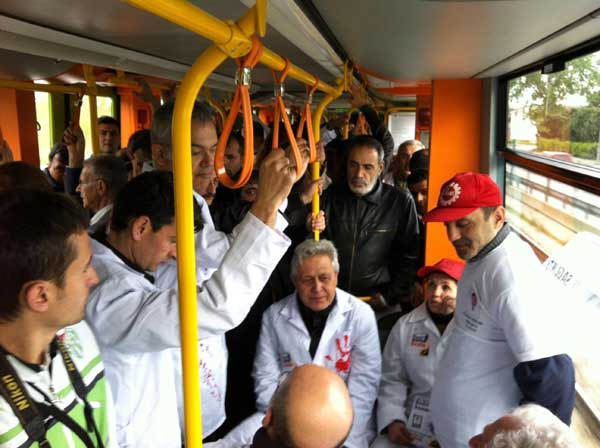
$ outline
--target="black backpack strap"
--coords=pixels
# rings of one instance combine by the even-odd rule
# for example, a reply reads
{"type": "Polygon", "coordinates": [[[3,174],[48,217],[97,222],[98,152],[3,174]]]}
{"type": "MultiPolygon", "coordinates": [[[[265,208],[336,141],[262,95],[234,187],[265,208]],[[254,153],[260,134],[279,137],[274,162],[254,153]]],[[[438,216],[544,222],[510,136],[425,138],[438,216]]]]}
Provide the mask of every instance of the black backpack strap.
{"type": "Polygon", "coordinates": [[[0,392],[12,409],[29,438],[29,439],[37,441],[41,448],[51,447],[46,438],[46,429],[43,417],[35,402],[31,399],[24,386],[6,356],[3,350],[0,350],[0,392]]]}
{"type": "Polygon", "coordinates": [[[104,447],[101,435],[98,429],[93,416],[93,409],[86,397],[87,397],[87,392],[84,381],[76,367],[63,341],[56,337],[54,341],[57,345],[60,352],[72,385],[76,393],[84,403],[84,411],[89,433],[92,431],[96,434],[97,446],[99,448],[104,448],[104,447]]]}

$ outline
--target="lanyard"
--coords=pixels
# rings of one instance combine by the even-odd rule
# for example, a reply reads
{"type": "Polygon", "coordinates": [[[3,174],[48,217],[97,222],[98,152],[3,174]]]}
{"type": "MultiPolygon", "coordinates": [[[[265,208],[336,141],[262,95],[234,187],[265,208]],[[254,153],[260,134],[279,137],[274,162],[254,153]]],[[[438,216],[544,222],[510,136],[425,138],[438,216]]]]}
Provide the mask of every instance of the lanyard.
{"type": "Polygon", "coordinates": [[[84,403],[84,413],[86,420],[87,432],[64,411],[53,405],[50,397],[33,384],[29,384],[46,398],[47,403],[39,403],[32,400],[14,369],[6,357],[5,351],[0,349],[0,392],[12,409],[30,439],[37,441],[41,448],[51,447],[46,438],[47,429],[44,423],[45,418],[50,415],[73,431],[88,448],[104,448],[101,436],[93,417],[93,409],[86,398],[87,392],[82,378],[62,341],[55,337],[51,345],[55,345],[60,352],[72,385],[77,395],[84,403]],[[97,442],[96,446],[87,433],[94,432],[97,442]]]}

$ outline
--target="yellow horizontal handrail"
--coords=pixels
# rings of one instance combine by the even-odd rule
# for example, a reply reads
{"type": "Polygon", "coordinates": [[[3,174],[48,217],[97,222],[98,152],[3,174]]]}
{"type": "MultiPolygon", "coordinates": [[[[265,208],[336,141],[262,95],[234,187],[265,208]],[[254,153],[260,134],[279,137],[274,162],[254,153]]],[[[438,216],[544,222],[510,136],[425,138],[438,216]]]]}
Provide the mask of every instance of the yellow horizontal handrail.
{"type": "MultiPolygon", "coordinates": [[[[252,14],[246,14],[237,22],[237,26],[220,20],[185,0],[123,0],[136,7],[152,13],[208,39],[219,45],[222,50],[232,57],[240,57],[248,53],[251,48],[251,41],[250,36],[256,31],[256,16],[252,14]]],[[[286,61],[280,56],[264,47],[260,62],[277,71],[283,71],[286,61]]],[[[314,85],[318,81],[314,76],[294,65],[290,64],[289,76],[310,86],[314,85]]],[[[320,81],[318,89],[330,95],[338,96],[337,88],[320,81]]]]}
{"type": "MultiPolygon", "coordinates": [[[[90,95],[90,89],[84,85],[76,84],[71,85],[53,84],[43,84],[24,81],[0,80],[0,88],[13,88],[19,90],[37,91],[42,92],[68,94],[73,94],[90,95]]],[[[113,93],[110,88],[98,87],[95,89],[97,90],[96,94],[100,96],[111,96],[113,93]]]]}

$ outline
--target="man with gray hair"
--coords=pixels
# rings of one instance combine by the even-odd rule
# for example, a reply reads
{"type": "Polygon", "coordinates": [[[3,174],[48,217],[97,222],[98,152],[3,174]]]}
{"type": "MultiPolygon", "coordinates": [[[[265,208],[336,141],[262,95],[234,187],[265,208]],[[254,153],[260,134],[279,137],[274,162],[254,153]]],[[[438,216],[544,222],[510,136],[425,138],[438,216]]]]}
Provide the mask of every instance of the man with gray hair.
{"type": "Polygon", "coordinates": [[[83,162],[83,168],[80,175],[79,184],[76,189],[82,199],[83,207],[93,214],[90,221],[88,232],[92,235],[99,233],[105,235],[113,206],[114,199],[127,181],[127,171],[124,162],[119,158],[110,154],[101,154],[88,159],[83,162]]]}
{"type": "Polygon", "coordinates": [[[572,430],[546,408],[535,404],[528,404],[517,407],[509,414],[502,417],[486,426],[481,434],[477,435],[470,439],[469,444],[470,448],[577,448],[579,445],[572,430]]]}
{"type": "Polygon", "coordinates": [[[347,181],[338,185],[334,184],[323,193],[321,204],[325,215],[326,225],[323,237],[331,240],[336,246],[340,254],[340,287],[357,296],[369,296],[373,307],[378,308],[386,304],[407,303],[408,291],[416,278],[416,264],[419,252],[419,235],[417,214],[414,202],[408,191],[402,191],[381,182],[380,176],[384,166],[384,152],[380,143],[373,137],[364,135],[351,139],[348,144],[347,181]]]}
{"type": "Polygon", "coordinates": [[[418,140],[406,140],[400,144],[391,162],[389,172],[386,178],[385,182],[405,190],[407,189],[407,178],[411,172],[410,167],[410,161],[413,155],[424,148],[423,144],[418,140]]]}
{"type": "Polygon", "coordinates": [[[298,366],[306,364],[316,364],[337,373],[345,382],[348,387],[354,411],[354,422],[348,438],[344,445],[351,448],[366,448],[374,436],[372,413],[381,374],[381,358],[377,328],[374,313],[366,304],[337,287],[339,267],[337,251],[331,242],[306,240],[297,247],[292,260],[291,275],[296,289],[295,293],[269,307],[263,316],[262,325],[253,372],[257,397],[257,409],[261,412],[266,412],[279,383],[298,366]]]}

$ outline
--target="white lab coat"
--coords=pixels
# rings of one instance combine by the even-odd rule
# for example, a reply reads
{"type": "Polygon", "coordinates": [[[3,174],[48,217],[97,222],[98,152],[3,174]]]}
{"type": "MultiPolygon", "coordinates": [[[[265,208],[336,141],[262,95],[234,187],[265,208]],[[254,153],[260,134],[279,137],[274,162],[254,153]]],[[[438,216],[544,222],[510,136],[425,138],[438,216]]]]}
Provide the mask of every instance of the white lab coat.
{"type": "Polygon", "coordinates": [[[354,408],[354,423],[350,434],[344,445],[351,448],[367,447],[373,435],[372,421],[373,407],[377,394],[381,373],[381,357],[377,327],[374,313],[368,305],[344,291],[336,289],[337,302],[329,315],[313,360],[309,354],[310,336],[300,314],[295,293],[268,308],[263,316],[261,332],[258,344],[253,373],[257,398],[257,410],[265,412],[279,382],[296,366],[311,363],[326,367],[340,375],[347,384],[354,408]]]}
{"type": "MultiPolygon", "coordinates": [[[[163,448],[181,448],[181,430],[178,417],[175,385],[177,380],[172,349],[180,346],[178,299],[176,289],[160,289],[145,278],[142,274],[126,264],[104,245],[93,241],[93,264],[101,281],[91,292],[86,309],[86,318],[95,333],[104,356],[107,376],[115,397],[119,443],[121,447],[155,446],[163,448]]],[[[202,286],[198,285],[198,329],[201,338],[218,336],[241,323],[278,262],[291,243],[286,236],[270,228],[249,213],[234,231],[231,246],[218,269],[202,286]]]]}
{"type": "MultiPolygon", "coordinates": [[[[404,421],[412,432],[417,431],[423,433],[431,433],[431,428],[426,427],[430,420],[428,405],[436,371],[445,350],[454,325],[451,320],[442,336],[430,316],[424,303],[398,320],[389,335],[383,354],[382,378],[377,403],[377,426],[378,434],[396,420],[404,421]],[[415,421],[408,421],[415,405],[417,405],[419,416],[415,421]]],[[[388,446],[396,446],[389,443],[386,435],[381,435],[373,446],[381,447],[388,446]]]]}

